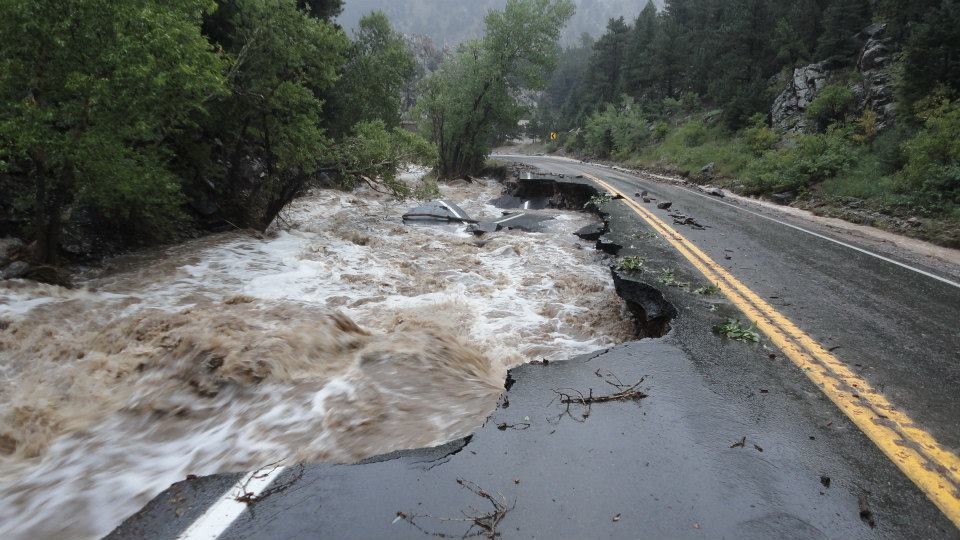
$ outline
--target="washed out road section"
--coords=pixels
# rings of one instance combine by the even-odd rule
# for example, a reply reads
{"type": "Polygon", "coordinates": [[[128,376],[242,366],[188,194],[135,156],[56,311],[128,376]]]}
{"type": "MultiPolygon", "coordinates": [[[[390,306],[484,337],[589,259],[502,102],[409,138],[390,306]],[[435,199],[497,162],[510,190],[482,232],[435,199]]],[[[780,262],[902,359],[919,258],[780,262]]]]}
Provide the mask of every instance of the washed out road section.
{"type": "MultiPolygon", "coordinates": [[[[610,204],[607,244],[621,246],[620,256],[641,256],[655,273],[650,278],[677,312],[666,338],[631,343],[569,361],[527,365],[511,370],[513,383],[493,415],[472,436],[448,446],[390,454],[355,465],[310,465],[286,469],[269,496],[252,504],[220,537],[224,538],[371,537],[421,538],[436,533],[459,536],[493,520],[504,537],[696,537],[709,536],[813,538],[955,537],[958,530],[807,378],[769,343],[751,344],[722,340],[708,330],[714,323],[739,314],[736,307],[719,295],[702,295],[656,280],[662,268],[670,269],[675,279],[698,287],[707,283],[670,244],[656,238],[646,224],[624,204],[610,204]],[[640,380],[644,399],[597,403],[588,408],[558,398],[558,394],[596,396],[617,391],[608,380],[631,385],[640,380]],[[489,498],[478,496],[469,486],[478,486],[489,498]]],[[[169,527],[178,509],[208,508],[221,494],[199,493],[190,479],[172,487],[113,533],[119,539],[169,527]],[[182,498],[178,507],[169,501],[175,492],[182,498]]],[[[193,519],[176,519],[182,532],[193,519]]]]}

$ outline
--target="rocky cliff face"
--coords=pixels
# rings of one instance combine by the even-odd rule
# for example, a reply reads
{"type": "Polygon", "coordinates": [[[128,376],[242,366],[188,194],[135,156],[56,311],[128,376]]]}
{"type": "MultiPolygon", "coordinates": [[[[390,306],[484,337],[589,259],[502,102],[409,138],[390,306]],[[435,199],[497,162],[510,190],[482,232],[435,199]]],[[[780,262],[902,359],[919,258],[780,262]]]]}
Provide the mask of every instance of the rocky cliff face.
{"type": "Polygon", "coordinates": [[[857,70],[862,76],[862,81],[851,88],[858,99],[858,110],[863,110],[867,108],[874,110],[878,115],[879,126],[882,128],[893,120],[895,114],[893,74],[891,70],[895,52],[891,40],[884,37],[885,25],[873,25],[864,31],[865,43],[858,59],[857,70]]]}
{"type": "Polygon", "coordinates": [[[830,72],[825,61],[794,69],[792,78],[788,81],[785,88],[776,98],[771,109],[771,118],[773,127],[782,131],[791,132],[802,132],[807,130],[810,124],[804,113],[817,94],[826,86],[830,72]]]}
{"type": "MultiPolygon", "coordinates": [[[[856,71],[860,76],[849,87],[856,97],[858,113],[869,108],[877,113],[879,127],[884,127],[894,120],[894,87],[892,71],[895,51],[890,40],[884,37],[885,25],[875,24],[867,28],[857,36],[864,45],[857,56],[856,71]]],[[[780,76],[774,81],[784,88],[774,101],[770,113],[773,127],[786,132],[802,132],[810,130],[814,126],[805,114],[807,108],[821,90],[831,81],[838,78],[843,65],[833,59],[793,69],[792,77],[785,80],[780,76]]]]}

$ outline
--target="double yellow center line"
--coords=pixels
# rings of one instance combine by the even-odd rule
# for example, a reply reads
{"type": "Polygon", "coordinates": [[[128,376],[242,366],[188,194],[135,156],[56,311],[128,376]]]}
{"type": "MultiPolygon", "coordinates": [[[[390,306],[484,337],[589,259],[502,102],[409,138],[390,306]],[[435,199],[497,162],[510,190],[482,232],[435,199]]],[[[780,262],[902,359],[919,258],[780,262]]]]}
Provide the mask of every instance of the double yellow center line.
{"type": "Polygon", "coordinates": [[[854,422],[927,496],[955,525],[960,529],[960,458],[937,442],[932,435],[917,426],[909,416],[896,408],[878,391],[788,319],[709,257],[695,245],[647,209],[619,190],[597,177],[585,174],[589,178],[613,194],[621,196],[626,204],[663,237],[726,296],[738,308],[854,422]]]}

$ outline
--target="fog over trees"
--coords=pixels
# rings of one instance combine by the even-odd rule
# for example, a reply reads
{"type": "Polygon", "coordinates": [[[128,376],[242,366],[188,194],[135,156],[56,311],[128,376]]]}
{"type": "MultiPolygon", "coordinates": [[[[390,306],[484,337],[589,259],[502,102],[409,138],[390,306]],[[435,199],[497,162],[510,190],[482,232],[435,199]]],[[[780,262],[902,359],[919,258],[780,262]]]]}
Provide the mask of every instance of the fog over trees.
{"type": "MultiPolygon", "coordinates": [[[[348,30],[356,28],[361,17],[373,10],[381,10],[388,16],[392,25],[401,33],[427,35],[438,44],[456,45],[465,40],[479,37],[483,32],[485,15],[491,10],[504,8],[507,0],[350,0],[344,3],[343,14],[336,20],[348,30]]],[[[582,33],[586,32],[596,36],[603,32],[609,19],[622,16],[629,19],[636,18],[646,3],[633,0],[573,0],[577,11],[564,31],[563,42],[570,43],[577,41],[582,33]]],[[[664,0],[655,0],[657,5],[662,6],[664,0]]]]}

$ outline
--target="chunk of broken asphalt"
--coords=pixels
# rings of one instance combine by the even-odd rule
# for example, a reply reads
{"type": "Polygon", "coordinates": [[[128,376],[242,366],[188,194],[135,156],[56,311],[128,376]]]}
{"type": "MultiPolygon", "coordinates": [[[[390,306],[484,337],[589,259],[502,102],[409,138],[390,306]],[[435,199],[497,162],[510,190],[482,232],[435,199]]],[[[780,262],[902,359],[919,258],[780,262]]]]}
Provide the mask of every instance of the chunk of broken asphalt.
{"type": "Polygon", "coordinates": [[[605,223],[593,223],[595,224],[588,225],[578,230],[574,234],[582,239],[590,241],[596,241],[608,230],[605,223]]]}

